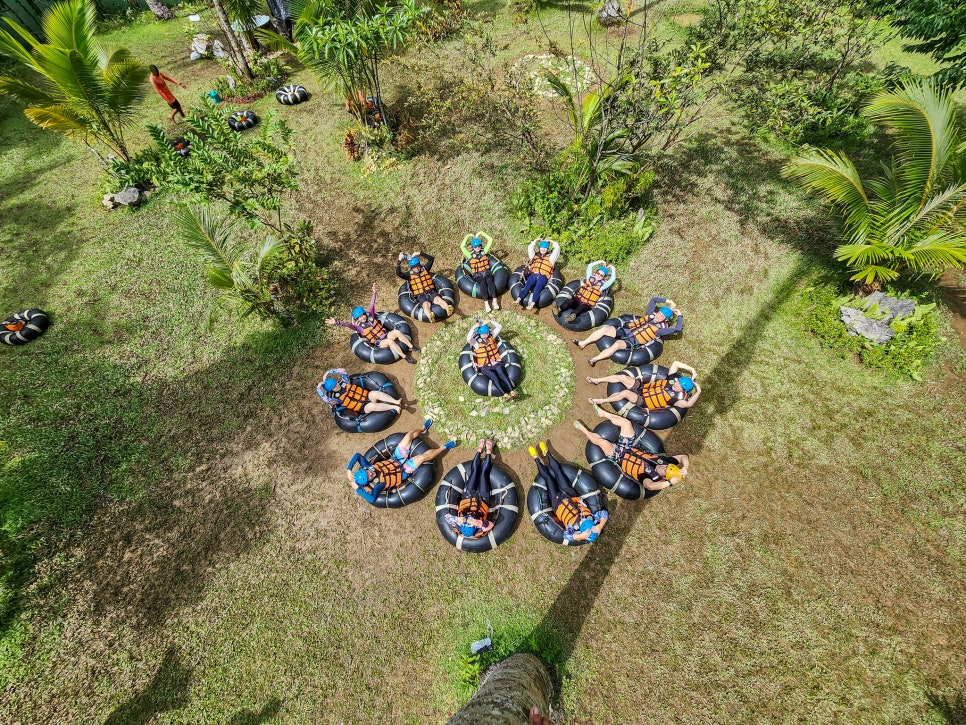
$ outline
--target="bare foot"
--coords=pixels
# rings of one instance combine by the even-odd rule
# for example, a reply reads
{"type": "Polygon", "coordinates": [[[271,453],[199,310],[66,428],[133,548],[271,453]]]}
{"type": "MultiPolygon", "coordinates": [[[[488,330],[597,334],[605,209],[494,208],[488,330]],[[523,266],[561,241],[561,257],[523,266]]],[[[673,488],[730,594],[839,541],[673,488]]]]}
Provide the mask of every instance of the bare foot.
{"type": "Polygon", "coordinates": [[[489,439],[485,441],[485,445],[487,454],[492,454],[493,450],[493,441],[489,439]]]}
{"type": "Polygon", "coordinates": [[[589,376],[585,378],[587,382],[595,385],[599,383],[599,380],[595,378],[589,376]]]}

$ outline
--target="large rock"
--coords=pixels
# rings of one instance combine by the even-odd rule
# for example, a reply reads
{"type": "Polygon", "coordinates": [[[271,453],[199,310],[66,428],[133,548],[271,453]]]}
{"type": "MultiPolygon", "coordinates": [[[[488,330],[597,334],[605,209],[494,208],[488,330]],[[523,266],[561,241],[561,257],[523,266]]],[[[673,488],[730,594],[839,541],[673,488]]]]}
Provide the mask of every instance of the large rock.
{"type": "Polygon", "coordinates": [[[886,315],[881,321],[887,324],[898,318],[904,317],[912,314],[915,309],[915,302],[910,299],[904,299],[886,296],[881,292],[875,292],[867,297],[862,305],[861,309],[866,312],[877,305],[879,312],[886,315]]]}
{"type": "Polygon", "coordinates": [[[602,6],[598,11],[597,16],[598,21],[602,26],[607,27],[617,25],[625,21],[621,9],[619,0],[605,0],[602,6]]]}
{"type": "Polygon", "coordinates": [[[860,335],[878,344],[886,343],[895,335],[895,331],[884,321],[871,319],[867,317],[858,309],[842,306],[840,310],[841,318],[851,336],[860,335]]]}
{"type": "Polygon", "coordinates": [[[138,188],[131,186],[115,194],[113,200],[115,204],[126,206],[134,206],[138,204],[141,199],[141,192],[138,188]]]}

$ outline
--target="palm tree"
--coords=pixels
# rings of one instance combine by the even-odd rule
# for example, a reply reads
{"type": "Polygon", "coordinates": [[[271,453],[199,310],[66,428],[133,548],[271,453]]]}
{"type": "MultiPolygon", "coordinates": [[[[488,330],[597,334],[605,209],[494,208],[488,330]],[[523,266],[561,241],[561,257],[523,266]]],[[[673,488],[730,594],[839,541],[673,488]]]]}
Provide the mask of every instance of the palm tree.
{"type": "Polygon", "coordinates": [[[381,101],[380,62],[392,51],[403,45],[415,30],[415,20],[429,8],[417,8],[414,0],[402,0],[379,5],[373,0],[304,0],[296,6],[298,14],[294,22],[293,43],[272,31],[260,30],[256,35],[273,49],[287,51],[316,71],[319,77],[346,100],[357,119],[364,124],[366,116],[365,99],[368,95],[381,101]]]}
{"type": "Polygon", "coordinates": [[[108,51],[97,42],[95,36],[95,8],[92,0],[67,0],[50,7],[43,16],[42,25],[46,42],[37,41],[26,29],[9,19],[3,19],[12,33],[0,28],[0,54],[10,57],[28,72],[17,77],[0,76],[0,94],[8,95],[25,104],[24,114],[38,126],[58,131],[69,137],[82,139],[89,147],[88,139],[93,138],[102,143],[114,154],[126,161],[131,159],[124,138],[124,129],[133,123],[135,106],[143,97],[149,69],[123,48],[108,51]]]}
{"type": "Polygon", "coordinates": [[[784,170],[785,175],[800,182],[805,188],[818,193],[839,216],[845,242],[836,249],[836,258],[846,263],[863,290],[872,291],[906,271],[935,278],[947,269],[966,265],[966,143],[961,143],[952,94],[938,90],[932,80],[908,81],[894,91],[879,93],[867,106],[864,114],[893,133],[895,154],[890,165],[883,165],[883,175],[864,184],[852,162],[844,155],[832,151],[810,150],[790,160],[784,170]]]}
{"type": "Polygon", "coordinates": [[[205,269],[206,281],[221,293],[217,304],[240,303],[245,307],[243,317],[254,313],[263,318],[273,317],[275,311],[269,284],[265,280],[267,263],[281,250],[280,242],[270,235],[255,249],[250,237],[228,217],[219,218],[206,206],[183,206],[175,214],[175,222],[187,244],[196,252],[205,269]]]}

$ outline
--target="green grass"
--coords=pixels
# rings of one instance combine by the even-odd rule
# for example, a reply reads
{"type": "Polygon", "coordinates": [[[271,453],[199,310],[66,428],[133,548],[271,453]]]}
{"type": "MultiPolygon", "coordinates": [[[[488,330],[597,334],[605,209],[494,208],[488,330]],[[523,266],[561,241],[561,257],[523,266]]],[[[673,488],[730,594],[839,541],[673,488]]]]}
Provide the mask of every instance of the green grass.
{"type": "MultiPolygon", "coordinates": [[[[319,373],[335,364],[356,365],[343,344],[326,344],[313,324],[287,330],[229,317],[204,325],[211,296],[170,226],[171,200],[158,198],[136,213],[101,210],[98,169],[90,153],[28,124],[17,109],[2,103],[0,114],[0,310],[42,305],[53,313],[53,326],[38,343],[0,352],[0,414],[3,577],[0,718],[13,722],[440,722],[468,693],[464,656],[490,620],[501,651],[533,648],[559,667],[559,722],[953,722],[966,687],[964,601],[966,360],[941,307],[941,333],[951,341],[924,370],[923,383],[898,381],[832,354],[803,329],[793,300],[827,259],[835,240],[824,214],[779,176],[781,155],[722,123],[684,149],[654,190],[661,221],[653,238],[622,268],[616,313],[639,309],[652,294],[671,295],[687,314],[686,334],[668,344],[662,363],[680,359],[697,367],[704,391],[698,407],[665,436],[669,451],[691,453],[694,468],[686,482],[644,504],[611,501],[612,520],[598,544],[578,550],[550,546],[524,518],[511,540],[489,555],[456,553],[435,531],[431,500],[397,511],[371,511],[350,492],[341,471],[352,448],[370,444],[337,432],[312,391],[319,373]]],[[[388,269],[398,250],[421,246],[454,269],[465,229],[487,228],[511,263],[522,259],[522,239],[506,203],[520,173],[505,155],[471,150],[446,159],[424,154],[371,177],[344,161],[339,145],[347,120],[337,101],[319,93],[310,103],[285,111],[299,135],[300,191],[294,203],[341,252],[347,308],[376,280],[383,296],[396,285],[388,269]]],[[[214,64],[188,64],[180,21],[112,30],[110,38],[130,45],[200,94],[210,87],[214,64]]],[[[542,46],[535,22],[521,27],[498,7],[493,29],[508,61],[542,46]]],[[[589,406],[580,402],[550,437],[567,458],[580,459],[569,418],[591,419],[589,406]]],[[[531,471],[525,454],[509,452],[503,462],[525,481],[531,471]]],[[[163,119],[166,106],[150,95],[140,120],[163,119]]],[[[563,13],[546,11],[550,32],[563,32],[563,13]]],[[[295,79],[317,89],[308,72],[295,79]]]]}

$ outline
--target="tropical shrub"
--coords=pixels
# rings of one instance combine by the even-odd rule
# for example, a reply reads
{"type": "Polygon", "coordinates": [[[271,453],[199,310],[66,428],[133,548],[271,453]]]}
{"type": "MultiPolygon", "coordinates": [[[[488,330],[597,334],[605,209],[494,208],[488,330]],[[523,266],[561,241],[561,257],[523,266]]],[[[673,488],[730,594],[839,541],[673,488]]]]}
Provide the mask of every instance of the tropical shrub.
{"type": "Polygon", "coordinates": [[[250,59],[249,64],[252,76],[250,80],[244,78],[231,63],[223,63],[227,75],[217,77],[215,88],[224,101],[232,103],[248,103],[274,91],[283,84],[291,72],[291,68],[283,63],[279,58],[264,58],[257,56],[250,59]]]}
{"type": "Polygon", "coordinates": [[[883,166],[883,175],[864,182],[847,156],[832,151],[810,150],[790,160],[784,170],[785,175],[800,182],[806,189],[818,193],[839,218],[844,243],[836,249],[836,258],[846,263],[853,273],[852,279],[871,291],[905,273],[936,277],[947,269],[966,265],[966,149],[961,143],[952,95],[938,90],[932,80],[903,82],[896,91],[879,93],[867,106],[864,114],[893,133],[895,154],[890,164],[883,166]]]}
{"type": "Polygon", "coordinates": [[[937,63],[943,66],[934,76],[940,84],[955,87],[966,87],[966,3],[943,0],[873,0],[874,7],[887,15],[891,25],[897,29],[904,38],[917,42],[909,43],[904,46],[904,50],[930,54],[937,63]]]}
{"type": "Polygon", "coordinates": [[[12,59],[22,73],[17,76],[0,76],[0,94],[7,95],[26,105],[24,113],[35,124],[81,141],[97,152],[89,143],[91,138],[106,147],[109,152],[126,161],[131,158],[124,135],[125,129],[133,123],[137,104],[145,94],[148,69],[125,48],[106,49],[96,41],[96,11],[92,0],[67,0],[50,7],[44,14],[42,24],[46,42],[38,41],[24,28],[7,18],[2,19],[9,30],[0,29],[0,54],[12,59]]]}
{"type": "Polygon", "coordinates": [[[861,136],[868,132],[868,124],[857,114],[866,98],[882,88],[875,76],[863,71],[871,55],[882,44],[885,30],[866,0],[832,0],[817,3],[810,0],[714,0],[702,10],[702,22],[687,28],[685,43],[698,43],[707,49],[707,59],[721,75],[722,89],[738,108],[751,130],[770,132],[793,142],[814,141],[846,135],[861,136]]]}

